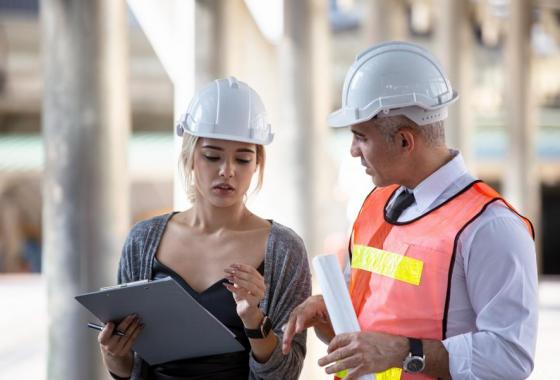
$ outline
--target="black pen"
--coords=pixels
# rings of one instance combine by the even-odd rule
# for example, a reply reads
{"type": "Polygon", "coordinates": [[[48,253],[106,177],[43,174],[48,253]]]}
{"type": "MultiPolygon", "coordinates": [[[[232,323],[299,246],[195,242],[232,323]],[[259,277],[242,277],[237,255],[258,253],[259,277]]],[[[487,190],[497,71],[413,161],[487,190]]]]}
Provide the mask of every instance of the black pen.
{"type": "MultiPolygon", "coordinates": [[[[89,322],[87,326],[90,328],[100,331],[102,331],[104,327],[104,326],[89,322]]],[[[125,336],[125,333],[122,332],[116,329],[113,330],[113,335],[121,336],[125,336]]]]}

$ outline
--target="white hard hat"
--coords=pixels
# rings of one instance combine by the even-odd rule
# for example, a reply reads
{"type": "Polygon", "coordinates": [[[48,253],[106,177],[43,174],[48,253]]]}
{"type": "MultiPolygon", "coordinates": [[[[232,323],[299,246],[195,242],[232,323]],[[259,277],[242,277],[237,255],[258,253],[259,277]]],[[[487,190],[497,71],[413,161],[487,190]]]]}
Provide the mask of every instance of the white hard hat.
{"type": "Polygon", "coordinates": [[[262,101],[257,93],[245,83],[233,77],[215,80],[199,91],[192,99],[186,112],[177,123],[176,132],[180,137],[185,132],[195,136],[245,142],[264,145],[269,144],[273,138],[270,125],[266,119],[266,112],[262,101]]]}
{"type": "Polygon", "coordinates": [[[343,127],[367,121],[376,116],[383,117],[404,115],[420,126],[446,119],[447,115],[447,106],[457,100],[458,96],[452,87],[441,66],[430,52],[418,45],[406,42],[393,41],[374,45],[357,56],[346,76],[342,96],[342,107],[328,116],[328,125],[335,127],[343,127]]]}

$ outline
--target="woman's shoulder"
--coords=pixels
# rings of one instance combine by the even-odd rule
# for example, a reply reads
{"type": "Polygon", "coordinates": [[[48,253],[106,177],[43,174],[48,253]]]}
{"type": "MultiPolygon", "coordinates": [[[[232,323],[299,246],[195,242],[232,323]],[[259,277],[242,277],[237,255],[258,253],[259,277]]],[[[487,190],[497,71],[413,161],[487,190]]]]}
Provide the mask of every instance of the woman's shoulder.
{"type": "Polygon", "coordinates": [[[302,238],[292,229],[282,224],[272,221],[271,236],[271,243],[276,250],[292,253],[299,252],[306,256],[306,251],[304,242],[302,238]]]}
{"type": "Polygon", "coordinates": [[[138,241],[143,241],[148,238],[151,233],[156,232],[162,232],[165,228],[168,221],[174,213],[167,213],[137,222],[130,230],[127,240],[138,241]]]}
{"type": "Polygon", "coordinates": [[[282,238],[297,240],[301,240],[302,242],[302,239],[294,230],[289,227],[282,224],[273,220],[271,220],[272,228],[271,232],[272,231],[277,237],[282,238]]]}

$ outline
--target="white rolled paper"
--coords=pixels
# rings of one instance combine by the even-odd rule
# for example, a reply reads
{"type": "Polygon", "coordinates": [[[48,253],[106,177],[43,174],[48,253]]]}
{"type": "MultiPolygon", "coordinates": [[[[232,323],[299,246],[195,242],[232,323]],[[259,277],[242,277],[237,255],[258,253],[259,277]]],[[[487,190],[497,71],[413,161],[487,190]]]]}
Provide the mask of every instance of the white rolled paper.
{"type": "MultiPolygon", "coordinates": [[[[334,330],[336,334],[360,331],[360,327],[354,310],[351,301],[347,286],[344,279],[342,271],[335,255],[316,256],[313,260],[313,266],[315,270],[331,322],[334,330]]],[[[360,376],[359,380],[375,380],[374,374],[360,376]]]]}

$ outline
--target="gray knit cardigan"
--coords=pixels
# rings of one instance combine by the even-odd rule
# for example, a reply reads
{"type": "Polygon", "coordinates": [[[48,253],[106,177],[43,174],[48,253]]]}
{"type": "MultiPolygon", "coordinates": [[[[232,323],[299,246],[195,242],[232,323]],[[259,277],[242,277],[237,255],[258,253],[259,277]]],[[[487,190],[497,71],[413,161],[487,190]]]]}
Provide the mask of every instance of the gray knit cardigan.
{"type": "MultiPolygon", "coordinates": [[[[270,318],[273,324],[273,330],[278,337],[279,343],[266,363],[258,363],[251,354],[249,359],[250,372],[249,379],[280,379],[284,380],[297,379],[301,371],[306,351],[306,333],[299,334],[294,338],[290,353],[285,356],[281,353],[282,327],[287,321],[292,310],[311,295],[311,281],[306,251],[303,241],[294,231],[273,221],[267,244],[264,263],[264,278],[267,286],[264,298],[260,305],[261,310],[270,318]]],[[[124,245],[119,265],[118,282],[122,283],[152,278],[152,269],[154,258],[166,226],[173,213],[170,213],[137,223],[130,232],[124,245]]],[[[131,380],[147,379],[147,364],[136,354],[131,380]]]]}

